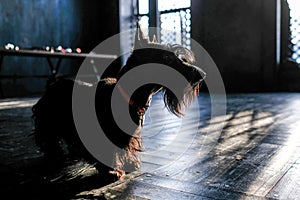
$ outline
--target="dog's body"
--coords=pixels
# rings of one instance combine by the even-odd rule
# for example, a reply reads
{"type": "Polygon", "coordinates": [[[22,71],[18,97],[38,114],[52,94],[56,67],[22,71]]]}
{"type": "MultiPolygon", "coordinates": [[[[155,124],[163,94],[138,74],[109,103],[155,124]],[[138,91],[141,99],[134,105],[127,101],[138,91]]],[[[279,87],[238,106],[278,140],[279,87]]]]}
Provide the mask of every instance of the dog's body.
{"type": "Polygon", "coordinates": [[[50,85],[45,93],[33,108],[33,115],[35,123],[35,136],[37,144],[45,154],[46,157],[52,158],[56,158],[64,153],[64,149],[61,144],[62,139],[65,143],[69,154],[86,160],[91,163],[97,163],[96,168],[104,174],[108,174],[111,169],[115,171],[118,177],[124,174],[124,168],[132,170],[138,168],[140,163],[139,156],[139,152],[143,150],[142,142],[140,132],[142,126],[143,116],[147,109],[151,99],[151,95],[159,91],[163,91],[166,107],[173,113],[178,116],[182,115],[182,110],[183,106],[187,106],[189,101],[193,99],[194,93],[198,91],[200,82],[204,79],[205,73],[199,68],[193,65],[194,59],[192,52],[178,45],[162,45],[144,38],[138,25],[134,49],[126,64],[120,71],[116,77],[103,77],[96,85],[87,85],[83,84],[79,87],[84,87],[88,90],[97,86],[95,100],[95,108],[99,124],[109,140],[118,148],[114,149],[109,149],[104,152],[110,156],[114,167],[113,168],[106,166],[98,161],[90,154],[82,143],[76,131],[72,113],[72,93],[74,84],[80,84],[70,80],[62,79],[50,85]],[[184,94],[182,99],[178,100],[173,93],[169,89],[155,83],[145,85],[136,90],[131,97],[126,98],[126,93],[118,83],[118,80],[129,71],[136,67],[148,63],[158,63],[167,65],[178,71],[187,79],[190,84],[188,87],[182,88],[184,94]],[[129,105],[129,110],[131,117],[137,128],[131,135],[123,132],[118,126],[115,121],[110,107],[112,92],[117,88],[129,105]],[[125,150],[121,152],[116,150],[119,148],[125,150]]]}

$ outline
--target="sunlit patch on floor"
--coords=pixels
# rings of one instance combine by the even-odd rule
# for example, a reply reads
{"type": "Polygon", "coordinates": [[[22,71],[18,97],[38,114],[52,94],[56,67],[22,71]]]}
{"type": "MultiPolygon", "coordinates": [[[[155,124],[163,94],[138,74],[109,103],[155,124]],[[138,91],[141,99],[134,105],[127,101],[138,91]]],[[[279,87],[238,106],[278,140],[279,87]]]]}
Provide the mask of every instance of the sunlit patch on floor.
{"type": "Polygon", "coordinates": [[[37,102],[37,98],[29,98],[20,100],[14,99],[5,99],[0,101],[0,109],[5,109],[18,108],[22,108],[31,107],[37,102]]]}

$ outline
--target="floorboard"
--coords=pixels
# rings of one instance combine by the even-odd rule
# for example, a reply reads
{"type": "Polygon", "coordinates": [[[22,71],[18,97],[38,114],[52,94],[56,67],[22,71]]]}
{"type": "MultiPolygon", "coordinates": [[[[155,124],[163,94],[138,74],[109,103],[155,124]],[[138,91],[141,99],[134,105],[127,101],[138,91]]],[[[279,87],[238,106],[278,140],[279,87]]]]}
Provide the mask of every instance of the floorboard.
{"type": "MultiPolygon", "coordinates": [[[[143,140],[146,151],[141,154],[142,162],[141,171],[126,175],[125,179],[103,187],[97,183],[97,176],[91,167],[87,167],[86,163],[80,161],[65,166],[63,172],[51,175],[49,182],[53,181],[60,190],[69,192],[72,190],[73,199],[227,199],[298,199],[300,195],[300,134],[300,93],[269,93],[265,94],[232,94],[227,96],[227,113],[211,117],[211,103],[209,94],[202,94],[196,103],[187,111],[187,115],[181,119],[176,118],[168,113],[161,101],[162,97],[158,95],[154,97],[149,111],[146,116],[145,125],[143,129],[143,140]],[[201,108],[200,115],[197,109],[201,108]],[[218,130],[223,126],[222,132],[218,130]]],[[[0,158],[1,190],[12,195],[16,191],[27,191],[30,195],[30,190],[41,188],[40,184],[43,177],[38,164],[42,157],[30,134],[33,126],[31,119],[31,107],[39,98],[0,99],[0,158]]],[[[37,193],[34,197],[40,197],[37,193]]]]}

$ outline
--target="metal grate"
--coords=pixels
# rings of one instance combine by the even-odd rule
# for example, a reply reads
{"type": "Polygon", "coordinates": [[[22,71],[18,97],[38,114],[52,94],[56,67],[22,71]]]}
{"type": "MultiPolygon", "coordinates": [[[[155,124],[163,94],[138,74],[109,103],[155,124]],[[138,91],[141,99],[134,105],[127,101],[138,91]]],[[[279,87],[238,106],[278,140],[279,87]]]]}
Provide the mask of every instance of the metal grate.
{"type": "Polygon", "coordinates": [[[291,59],[297,63],[300,64],[300,6],[298,0],[288,0],[289,5],[290,9],[290,42],[291,42],[290,46],[291,54],[291,59]]]}
{"type": "Polygon", "coordinates": [[[175,0],[158,0],[158,10],[161,11],[174,10],[176,9],[187,8],[191,6],[191,1],[189,0],[179,0],[181,1],[175,0]]]}
{"type": "Polygon", "coordinates": [[[167,44],[169,43],[174,44],[180,44],[188,48],[190,47],[191,41],[191,13],[189,8],[186,9],[172,10],[171,10],[163,12],[160,14],[160,22],[161,20],[160,26],[162,31],[161,32],[161,42],[167,44]]]}

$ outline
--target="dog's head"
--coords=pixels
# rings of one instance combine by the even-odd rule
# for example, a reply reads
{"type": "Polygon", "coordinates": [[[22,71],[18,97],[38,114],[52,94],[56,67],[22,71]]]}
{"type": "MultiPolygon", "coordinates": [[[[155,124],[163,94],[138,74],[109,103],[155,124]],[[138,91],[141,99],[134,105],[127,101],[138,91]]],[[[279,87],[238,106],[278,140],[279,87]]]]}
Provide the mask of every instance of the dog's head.
{"type": "MultiPolygon", "coordinates": [[[[147,106],[150,95],[160,90],[164,91],[164,98],[165,104],[169,111],[178,116],[183,115],[184,108],[187,107],[199,91],[200,85],[206,76],[206,73],[199,67],[196,64],[194,53],[190,50],[180,45],[165,45],[157,42],[155,37],[155,35],[151,41],[145,37],[138,23],[137,26],[134,45],[132,53],[118,76],[121,76],[135,67],[145,64],[154,63],[162,64],[170,67],[176,70],[183,75],[189,84],[180,89],[182,90],[182,98],[178,100],[172,91],[162,85],[154,84],[149,84],[142,87],[133,94],[131,98],[140,107],[147,106]]],[[[132,116],[133,120],[136,117],[132,116]]],[[[132,113],[135,113],[134,109],[132,113]]]]}

